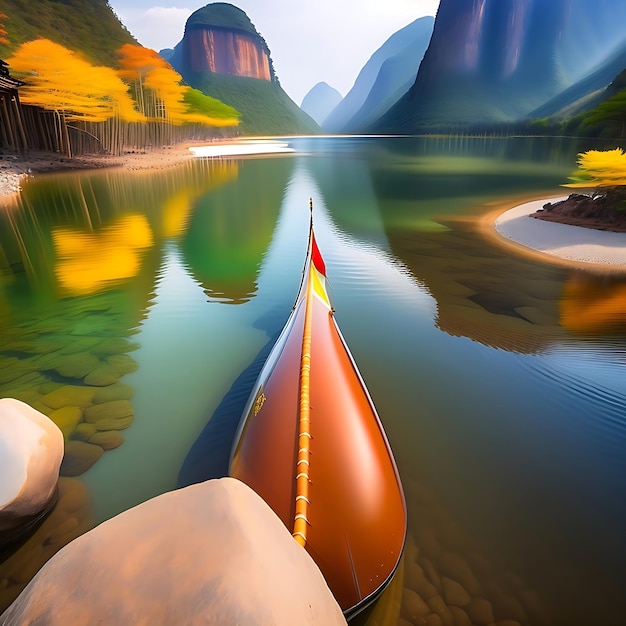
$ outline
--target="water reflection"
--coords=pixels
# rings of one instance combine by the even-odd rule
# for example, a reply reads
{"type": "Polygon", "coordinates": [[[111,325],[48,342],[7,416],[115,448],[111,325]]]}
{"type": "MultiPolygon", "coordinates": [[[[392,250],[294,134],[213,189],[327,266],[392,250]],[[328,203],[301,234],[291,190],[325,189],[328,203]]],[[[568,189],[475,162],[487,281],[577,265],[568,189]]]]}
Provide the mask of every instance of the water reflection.
{"type": "Polygon", "coordinates": [[[212,192],[198,197],[194,204],[187,231],[180,244],[184,259],[195,279],[201,283],[209,299],[225,303],[241,304],[253,297],[257,288],[257,276],[264,253],[270,242],[282,201],[283,192],[289,179],[293,161],[279,158],[265,162],[262,167],[250,167],[245,173],[245,185],[226,184],[212,192]]]}
{"type": "Polygon", "coordinates": [[[440,223],[448,227],[446,231],[435,233],[393,231],[388,234],[394,252],[426,287],[437,301],[436,323],[438,328],[453,336],[464,336],[491,347],[528,354],[538,352],[567,339],[567,331],[560,325],[559,306],[565,270],[544,265],[513,254],[506,254],[489,244],[481,235],[480,228],[476,221],[452,220],[441,219],[440,223]]]}
{"type": "Polygon", "coordinates": [[[626,276],[612,276],[594,275],[587,272],[572,272],[564,284],[560,305],[560,317],[562,326],[575,334],[621,336],[626,332],[626,276]]]}
{"type": "Polygon", "coordinates": [[[153,236],[145,215],[127,215],[119,219],[115,223],[96,232],[87,233],[65,228],[53,228],[52,237],[56,257],[55,272],[63,295],[75,296],[89,294],[113,287],[136,276],[140,269],[143,252],[153,244],[153,236]]]}

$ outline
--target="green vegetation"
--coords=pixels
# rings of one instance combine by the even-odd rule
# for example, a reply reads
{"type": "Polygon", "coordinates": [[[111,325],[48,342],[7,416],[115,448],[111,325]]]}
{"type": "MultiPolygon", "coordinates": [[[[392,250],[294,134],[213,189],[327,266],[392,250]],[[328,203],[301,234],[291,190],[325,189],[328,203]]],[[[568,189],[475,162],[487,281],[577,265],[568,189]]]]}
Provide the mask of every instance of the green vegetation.
{"type": "Polygon", "coordinates": [[[190,84],[234,108],[241,114],[241,121],[238,129],[241,135],[273,135],[319,133],[319,126],[295,104],[277,84],[267,81],[253,78],[205,73],[199,73],[187,77],[190,84]]]}
{"type": "Polygon", "coordinates": [[[213,3],[195,11],[190,17],[187,22],[188,27],[200,26],[201,27],[211,27],[224,28],[230,30],[237,29],[258,36],[256,29],[250,21],[246,13],[234,6],[226,3],[213,3]]]}
{"type": "Polygon", "coordinates": [[[109,6],[107,0],[0,0],[0,12],[7,15],[4,25],[10,45],[0,45],[0,58],[6,58],[22,43],[40,38],[46,38],[72,50],[78,50],[92,62],[113,67],[117,64],[116,52],[124,43],[138,43],[121,23],[109,6]]]}
{"type": "Polygon", "coordinates": [[[233,108],[216,99],[206,95],[199,90],[189,87],[184,94],[183,100],[186,105],[186,114],[197,114],[221,119],[240,118],[240,113],[233,108]]]}

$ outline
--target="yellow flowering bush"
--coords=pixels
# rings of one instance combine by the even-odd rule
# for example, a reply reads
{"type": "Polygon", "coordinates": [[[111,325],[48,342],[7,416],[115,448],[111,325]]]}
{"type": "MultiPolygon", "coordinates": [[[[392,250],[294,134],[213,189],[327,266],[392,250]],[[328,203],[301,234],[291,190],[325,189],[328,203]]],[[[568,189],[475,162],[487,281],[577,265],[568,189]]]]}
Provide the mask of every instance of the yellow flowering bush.
{"type": "Polygon", "coordinates": [[[578,155],[578,170],[569,177],[572,182],[563,186],[575,188],[600,187],[612,187],[626,185],[626,155],[623,149],[618,149],[604,151],[590,150],[578,155]]]}

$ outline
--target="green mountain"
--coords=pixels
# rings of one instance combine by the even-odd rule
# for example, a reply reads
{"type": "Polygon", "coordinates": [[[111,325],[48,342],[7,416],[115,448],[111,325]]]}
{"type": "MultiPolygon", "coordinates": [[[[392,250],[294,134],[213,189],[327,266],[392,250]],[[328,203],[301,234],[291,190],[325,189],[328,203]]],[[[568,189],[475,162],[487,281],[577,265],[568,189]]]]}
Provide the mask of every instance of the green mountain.
{"type": "Polygon", "coordinates": [[[8,16],[4,23],[10,45],[0,45],[0,58],[7,58],[21,43],[42,37],[49,39],[70,49],[84,54],[94,63],[111,66],[117,65],[116,50],[126,43],[138,43],[118,19],[106,0],[0,0],[0,11],[8,16]]]}
{"type": "Polygon", "coordinates": [[[239,132],[246,135],[306,134],[320,132],[318,124],[297,106],[282,89],[275,73],[268,45],[242,10],[227,3],[213,3],[195,11],[187,21],[183,38],[172,51],[160,52],[182,76],[187,83],[209,96],[216,98],[234,108],[241,113],[239,132]]]}

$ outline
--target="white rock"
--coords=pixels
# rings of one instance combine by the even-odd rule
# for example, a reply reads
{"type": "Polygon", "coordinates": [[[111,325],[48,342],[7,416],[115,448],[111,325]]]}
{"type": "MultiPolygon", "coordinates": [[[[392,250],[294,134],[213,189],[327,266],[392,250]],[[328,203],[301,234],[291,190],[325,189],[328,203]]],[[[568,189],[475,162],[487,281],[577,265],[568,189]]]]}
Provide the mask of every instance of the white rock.
{"type": "Polygon", "coordinates": [[[54,495],[64,451],[63,435],[58,427],[46,416],[23,402],[10,398],[2,398],[0,405],[0,533],[9,533],[30,520],[44,509],[54,495]]]}
{"type": "Polygon", "coordinates": [[[99,623],[103,625],[176,624],[308,625],[332,626],[346,623],[317,566],[264,501],[243,483],[230,477],[195,485],[154,498],[109,520],[67,545],[46,564],[0,619],[3,626],[31,623],[54,625],[99,623]]]}

